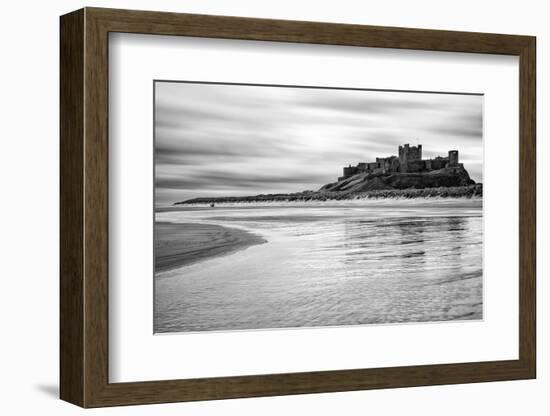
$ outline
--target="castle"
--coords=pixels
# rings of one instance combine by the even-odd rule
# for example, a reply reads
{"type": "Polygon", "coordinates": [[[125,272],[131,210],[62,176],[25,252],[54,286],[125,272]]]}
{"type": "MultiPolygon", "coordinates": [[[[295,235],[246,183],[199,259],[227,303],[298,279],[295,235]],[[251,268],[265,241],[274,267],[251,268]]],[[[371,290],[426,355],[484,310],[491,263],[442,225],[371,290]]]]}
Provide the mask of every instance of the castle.
{"type": "Polygon", "coordinates": [[[337,179],[340,181],[360,173],[369,173],[381,175],[388,175],[394,173],[416,173],[427,172],[452,167],[463,168],[463,164],[459,163],[458,150],[450,150],[447,157],[437,157],[433,159],[422,159],[422,145],[412,146],[406,144],[398,147],[398,156],[392,156],[381,158],[377,157],[375,162],[362,162],[354,166],[343,167],[343,176],[337,179]]]}

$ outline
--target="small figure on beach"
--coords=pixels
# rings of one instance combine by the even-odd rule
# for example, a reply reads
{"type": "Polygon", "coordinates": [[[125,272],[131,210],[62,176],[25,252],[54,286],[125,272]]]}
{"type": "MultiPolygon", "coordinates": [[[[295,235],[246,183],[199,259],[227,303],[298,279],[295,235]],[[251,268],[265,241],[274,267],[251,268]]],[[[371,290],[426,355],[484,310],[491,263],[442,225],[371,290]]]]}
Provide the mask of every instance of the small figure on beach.
{"type": "Polygon", "coordinates": [[[213,203],[210,203],[210,207],[215,207],[215,203],[211,202],[213,203]]]}

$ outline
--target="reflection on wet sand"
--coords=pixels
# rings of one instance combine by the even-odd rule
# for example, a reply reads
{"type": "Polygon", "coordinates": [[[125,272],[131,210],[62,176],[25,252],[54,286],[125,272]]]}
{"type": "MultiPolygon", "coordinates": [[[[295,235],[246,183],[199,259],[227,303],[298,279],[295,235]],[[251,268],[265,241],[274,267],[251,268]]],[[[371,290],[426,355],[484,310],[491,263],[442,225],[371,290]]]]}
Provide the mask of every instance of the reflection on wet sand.
{"type": "Polygon", "coordinates": [[[314,208],[292,207],[234,207],[215,211],[197,210],[157,214],[157,220],[236,227],[262,236],[267,242],[235,253],[157,274],[155,278],[155,332],[168,332],[318,326],[482,319],[482,219],[480,207],[437,207],[386,211],[375,207],[339,206],[314,208]]]}

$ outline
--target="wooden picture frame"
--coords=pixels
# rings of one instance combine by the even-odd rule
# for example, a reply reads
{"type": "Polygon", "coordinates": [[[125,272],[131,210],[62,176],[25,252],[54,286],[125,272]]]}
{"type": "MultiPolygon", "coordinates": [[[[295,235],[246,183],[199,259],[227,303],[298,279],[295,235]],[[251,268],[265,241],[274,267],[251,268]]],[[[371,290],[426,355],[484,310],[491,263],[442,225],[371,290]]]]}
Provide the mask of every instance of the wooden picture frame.
{"type": "Polygon", "coordinates": [[[83,407],[93,407],[344,391],[536,378],[536,307],[535,268],[536,238],[535,63],[536,43],[534,37],[522,36],[308,22],[93,8],[86,8],[62,16],[60,20],[60,65],[61,69],[60,112],[61,168],[60,225],[60,398],[83,407]],[[519,56],[520,184],[519,195],[519,359],[515,360],[330,371],[123,383],[110,383],[108,377],[108,131],[108,36],[110,32],[287,42],[510,55],[519,56]]]}

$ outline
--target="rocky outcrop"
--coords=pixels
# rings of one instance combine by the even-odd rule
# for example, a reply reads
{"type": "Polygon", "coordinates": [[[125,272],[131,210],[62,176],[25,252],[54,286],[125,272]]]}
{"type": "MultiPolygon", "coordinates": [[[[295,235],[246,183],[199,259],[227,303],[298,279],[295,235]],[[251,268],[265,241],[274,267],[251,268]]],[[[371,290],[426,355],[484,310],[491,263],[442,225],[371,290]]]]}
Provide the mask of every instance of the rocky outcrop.
{"type": "Polygon", "coordinates": [[[467,172],[462,166],[457,167],[449,167],[438,170],[418,173],[393,173],[385,175],[383,174],[359,173],[350,177],[334,183],[328,184],[319,189],[319,192],[341,192],[352,193],[379,190],[402,189],[417,189],[447,187],[454,187],[474,185],[475,183],[469,176],[467,172]]]}

